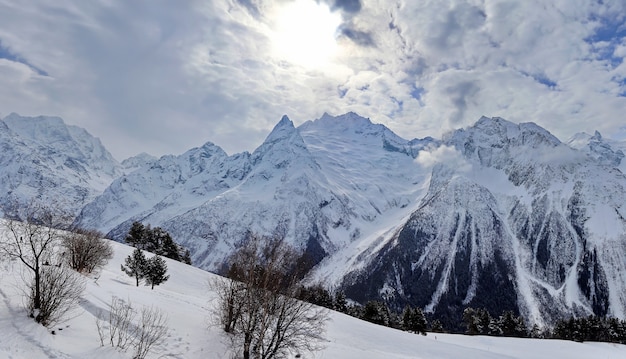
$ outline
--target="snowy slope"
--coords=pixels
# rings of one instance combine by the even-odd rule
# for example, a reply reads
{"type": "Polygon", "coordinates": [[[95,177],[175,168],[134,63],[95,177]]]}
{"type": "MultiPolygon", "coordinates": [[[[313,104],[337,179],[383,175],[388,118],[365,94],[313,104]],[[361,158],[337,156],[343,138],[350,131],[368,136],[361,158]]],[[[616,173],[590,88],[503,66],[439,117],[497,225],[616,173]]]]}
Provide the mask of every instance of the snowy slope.
{"type": "MultiPolygon", "coordinates": [[[[107,306],[113,296],[129,301],[138,309],[144,306],[152,306],[167,312],[169,335],[148,358],[181,358],[189,359],[224,358],[229,357],[221,329],[211,324],[210,312],[214,302],[215,294],[209,291],[207,283],[215,276],[196,268],[168,260],[169,280],[153,290],[145,286],[135,287],[133,280],[118,269],[125,258],[133,249],[113,242],[114,257],[103,270],[98,280],[87,279],[85,292],[79,306],[67,322],[54,327],[55,335],[26,316],[19,291],[16,286],[20,280],[20,265],[2,259],[0,275],[0,357],[10,359],[38,359],[51,358],[74,359],[92,358],[97,359],[131,359],[131,352],[121,353],[109,347],[101,347],[95,323],[97,311],[107,310],[107,306]]],[[[375,359],[438,358],[542,358],[551,359],[556,357],[577,358],[623,358],[626,354],[626,346],[601,343],[579,343],[556,340],[542,340],[434,334],[423,336],[403,332],[361,321],[332,311],[326,330],[326,349],[311,355],[304,355],[303,358],[375,359]]]]}
{"type": "Polygon", "coordinates": [[[11,200],[28,201],[34,197],[44,201],[60,202],[76,212],[103,191],[113,180],[121,174],[121,166],[102,145],[98,139],[93,137],[83,129],[73,126],[66,126],[59,117],[22,117],[14,113],[0,120],[0,169],[0,203],[11,200]]]}

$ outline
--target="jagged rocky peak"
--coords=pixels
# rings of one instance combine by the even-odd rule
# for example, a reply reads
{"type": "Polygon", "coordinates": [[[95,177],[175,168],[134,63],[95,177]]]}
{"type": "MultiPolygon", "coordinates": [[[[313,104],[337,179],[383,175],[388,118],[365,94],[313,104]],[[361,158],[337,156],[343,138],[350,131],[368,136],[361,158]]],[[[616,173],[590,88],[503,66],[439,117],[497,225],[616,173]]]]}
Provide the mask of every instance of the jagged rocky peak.
{"type": "Polygon", "coordinates": [[[368,146],[378,146],[390,152],[400,152],[415,158],[418,152],[431,144],[439,142],[430,137],[408,141],[397,135],[383,124],[375,124],[368,118],[363,117],[353,112],[350,112],[336,117],[325,113],[318,119],[312,121],[308,121],[297,128],[305,139],[314,136],[337,136],[353,142],[368,143],[368,146]]]}
{"type": "Polygon", "coordinates": [[[287,115],[283,115],[281,119],[266,138],[262,146],[272,144],[279,141],[293,138],[296,133],[295,127],[292,121],[288,117],[287,115]]]}
{"type": "Polygon", "coordinates": [[[121,166],[104,147],[98,138],[94,137],[84,129],[76,126],[68,125],[59,117],[48,116],[28,117],[12,113],[2,120],[21,140],[34,143],[39,146],[53,152],[59,157],[67,158],[81,163],[85,166],[102,170],[110,176],[117,176],[121,174],[121,166]]]}
{"type": "Polygon", "coordinates": [[[124,169],[128,171],[134,170],[142,167],[143,166],[151,164],[158,160],[158,158],[147,153],[143,152],[139,154],[128,158],[122,161],[121,164],[124,169]]]}
{"type": "Polygon", "coordinates": [[[623,163],[624,153],[624,149],[626,149],[626,142],[610,140],[603,137],[600,132],[596,130],[593,135],[582,132],[583,133],[578,133],[571,137],[566,143],[571,147],[583,151],[602,164],[618,168],[623,171],[626,170],[626,164],[623,163]]]}
{"type": "Polygon", "coordinates": [[[70,135],[67,127],[61,118],[57,117],[42,116],[34,117],[21,116],[16,113],[12,113],[3,119],[3,120],[9,128],[22,137],[28,139],[49,142],[63,141],[68,140],[70,135]]]}
{"type": "Polygon", "coordinates": [[[554,146],[561,144],[560,140],[545,129],[532,122],[516,124],[499,117],[495,117],[491,118],[483,116],[472,126],[464,130],[462,129],[453,132],[451,140],[454,142],[459,142],[458,140],[472,139],[474,143],[482,145],[484,147],[497,147],[520,146],[524,145],[534,147],[543,145],[554,146]]]}
{"type": "Polygon", "coordinates": [[[310,158],[305,142],[291,120],[285,115],[284,115],[265,140],[251,155],[252,163],[257,164],[264,162],[270,163],[276,168],[280,168],[285,167],[296,158],[310,158]]]}
{"type": "Polygon", "coordinates": [[[444,145],[453,146],[467,158],[489,167],[502,168],[510,166],[513,162],[517,162],[525,167],[534,166],[538,161],[547,163],[556,160],[552,149],[559,147],[557,153],[561,154],[563,158],[571,158],[575,157],[570,148],[564,145],[548,131],[533,123],[524,123],[516,124],[498,117],[491,118],[483,117],[477,122],[468,128],[460,129],[444,135],[444,145]],[[531,149],[542,149],[540,157],[532,158],[528,156],[531,149]]]}
{"type": "Polygon", "coordinates": [[[313,121],[308,121],[298,128],[305,130],[323,128],[330,131],[341,132],[359,135],[374,136],[381,135],[386,132],[391,132],[384,125],[372,123],[370,119],[361,116],[353,112],[349,112],[345,114],[337,116],[333,116],[325,112],[320,118],[313,121]]]}
{"type": "Polygon", "coordinates": [[[592,140],[596,141],[600,141],[602,140],[602,136],[599,131],[596,130],[594,133],[593,137],[592,135],[592,140]]]}

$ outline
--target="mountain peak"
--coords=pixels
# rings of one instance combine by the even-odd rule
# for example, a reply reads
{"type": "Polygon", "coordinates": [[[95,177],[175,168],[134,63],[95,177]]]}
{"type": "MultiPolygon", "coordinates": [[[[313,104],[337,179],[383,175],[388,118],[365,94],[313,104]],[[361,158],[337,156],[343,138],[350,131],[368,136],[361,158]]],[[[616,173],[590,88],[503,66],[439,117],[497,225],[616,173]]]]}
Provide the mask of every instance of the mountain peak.
{"type": "MultiPolygon", "coordinates": [[[[544,144],[555,146],[562,142],[558,139],[547,130],[533,122],[526,122],[517,124],[500,117],[488,117],[482,116],[475,124],[466,130],[475,133],[475,135],[481,138],[481,143],[507,143],[511,140],[515,140],[519,144],[535,145],[544,144]]],[[[465,130],[459,130],[458,132],[464,132],[465,130]]]]}
{"type": "Polygon", "coordinates": [[[599,131],[596,130],[594,133],[594,134],[591,139],[591,140],[600,141],[602,140],[602,136],[599,131]]]}
{"type": "Polygon", "coordinates": [[[263,143],[273,143],[282,139],[284,139],[292,136],[296,131],[295,127],[292,121],[288,117],[287,115],[283,115],[281,119],[275,126],[271,132],[267,137],[263,143]]]}

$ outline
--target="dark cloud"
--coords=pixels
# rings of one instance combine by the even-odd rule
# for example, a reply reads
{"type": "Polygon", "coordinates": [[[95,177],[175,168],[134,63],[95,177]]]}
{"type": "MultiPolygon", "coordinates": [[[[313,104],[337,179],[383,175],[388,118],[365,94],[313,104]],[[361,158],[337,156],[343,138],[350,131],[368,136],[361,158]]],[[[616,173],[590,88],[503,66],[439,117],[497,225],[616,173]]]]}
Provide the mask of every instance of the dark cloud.
{"type": "Polygon", "coordinates": [[[236,2],[243,6],[247,9],[249,13],[255,17],[257,17],[260,15],[260,11],[258,6],[254,3],[254,0],[236,0],[236,2]]]}
{"type": "MultiPolygon", "coordinates": [[[[346,13],[352,14],[356,13],[360,11],[362,7],[361,0],[321,0],[330,6],[332,10],[340,10],[346,13]]],[[[248,0],[240,0],[243,1],[250,1],[248,0]]]]}
{"type": "Polygon", "coordinates": [[[375,47],[375,43],[370,33],[354,29],[348,26],[344,25],[339,30],[341,35],[347,37],[355,43],[361,46],[368,47],[375,47]]]}
{"type": "Polygon", "coordinates": [[[482,8],[466,4],[460,4],[446,12],[444,16],[438,17],[433,22],[432,28],[428,36],[429,44],[434,47],[444,50],[461,46],[464,42],[466,36],[469,36],[469,33],[483,26],[486,20],[486,14],[482,8]]]}
{"type": "Polygon", "coordinates": [[[468,107],[468,103],[479,93],[480,88],[475,81],[464,81],[452,86],[450,86],[445,89],[446,94],[448,94],[451,101],[455,108],[455,110],[449,120],[451,125],[455,126],[461,124],[464,119],[468,107]]]}

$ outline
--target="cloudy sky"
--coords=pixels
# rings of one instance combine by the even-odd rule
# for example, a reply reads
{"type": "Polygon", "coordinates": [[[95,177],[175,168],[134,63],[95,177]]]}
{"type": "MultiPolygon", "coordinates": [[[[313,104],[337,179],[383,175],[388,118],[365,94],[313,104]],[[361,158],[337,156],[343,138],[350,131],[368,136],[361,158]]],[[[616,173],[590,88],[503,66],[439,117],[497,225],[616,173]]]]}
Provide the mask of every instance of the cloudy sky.
{"type": "Polygon", "coordinates": [[[606,137],[626,139],[626,0],[154,0],[136,1],[114,0],[89,1],[75,0],[0,0],[0,118],[14,111],[22,115],[60,115],[66,123],[81,126],[100,139],[118,160],[144,151],[154,155],[179,154],[210,140],[231,153],[255,149],[285,113],[298,125],[327,113],[335,115],[353,111],[387,126],[404,138],[438,136],[451,129],[472,125],[481,115],[502,117],[515,122],[535,121],[564,141],[576,132],[599,130],[606,137]]]}

